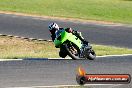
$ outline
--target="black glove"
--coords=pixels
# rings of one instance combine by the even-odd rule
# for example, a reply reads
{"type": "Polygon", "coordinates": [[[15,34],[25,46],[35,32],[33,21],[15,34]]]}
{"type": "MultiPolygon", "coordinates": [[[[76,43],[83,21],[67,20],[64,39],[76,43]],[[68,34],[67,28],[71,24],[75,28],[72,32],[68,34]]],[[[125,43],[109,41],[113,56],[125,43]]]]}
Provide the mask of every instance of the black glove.
{"type": "Polygon", "coordinates": [[[89,42],[85,40],[83,40],[83,44],[89,45],[88,44],[89,42]]]}

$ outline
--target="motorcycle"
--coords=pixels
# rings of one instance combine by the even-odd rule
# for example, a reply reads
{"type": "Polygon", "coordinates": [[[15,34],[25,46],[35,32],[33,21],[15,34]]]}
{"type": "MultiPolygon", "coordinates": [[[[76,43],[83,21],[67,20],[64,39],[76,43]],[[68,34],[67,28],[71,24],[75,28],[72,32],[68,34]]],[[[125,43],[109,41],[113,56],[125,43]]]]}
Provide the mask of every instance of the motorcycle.
{"type": "Polygon", "coordinates": [[[55,46],[56,48],[60,48],[60,54],[59,52],[60,57],[65,58],[68,54],[73,60],[80,59],[85,59],[94,60],[96,57],[95,51],[93,50],[91,44],[90,46],[90,42],[88,45],[84,45],[80,39],[71,33],[69,33],[64,30],[60,30],[56,32],[56,37],[54,41],[55,46]]]}

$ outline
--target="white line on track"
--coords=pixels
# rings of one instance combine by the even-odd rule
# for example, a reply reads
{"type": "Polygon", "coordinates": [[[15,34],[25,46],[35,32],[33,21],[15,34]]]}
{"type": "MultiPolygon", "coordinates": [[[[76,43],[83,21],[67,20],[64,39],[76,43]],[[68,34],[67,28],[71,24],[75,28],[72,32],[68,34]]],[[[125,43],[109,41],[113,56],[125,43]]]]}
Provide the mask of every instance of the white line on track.
{"type": "Polygon", "coordinates": [[[124,54],[120,55],[110,55],[98,56],[96,57],[112,57],[125,56],[132,56],[132,54],[124,54]]]}
{"type": "MultiPolygon", "coordinates": [[[[132,56],[132,54],[124,54],[120,55],[107,55],[101,56],[97,56],[97,58],[106,57],[118,57],[122,56],[120,57],[125,56],[132,56]]],[[[63,59],[63,58],[47,58],[50,59],[63,59]]],[[[71,59],[71,57],[68,57],[64,58],[64,59],[69,60],[67,59],[71,59]]]]}
{"type": "MultiPolygon", "coordinates": [[[[62,87],[60,88],[65,87],[63,88],[68,87],[79,87],[81,85],[54,85],[52,86],[37,86],[23,87],[7,87],[10,88],[59,88],[62,87]]],[[[112,86],[110,87],[120,86],[124,84],[87,84],[85,85],[84,86],[84,87],[97,86],[112,86]]]]}
{"type": "MultiPolygon", "coordinates": [[[[132,54],[125,54],[121,55],[107,55],[101,56],[97,56],[97,58],[106,57],[117,57],[128,56],[132,56],[132,54]]],[[[51,60],[49,59],[56,60],[61,60],[65,59],[66,60],[70,60],[72,58],[68,57],[65,57],[67,58],[48,58],[47,61],[48,59],[51,60]]],[[[24,60],[24,59],[0,59],[0,61],[15,61],[24,60]]],[[[31,58],[30,60],[32,60],[31,58]]],[[[35,60],[37,60],[36,58],[35,60]]],[[[25,59],[25,60],[26,60],[27,59],[25,59]]],[[[39,58],[39,60],[40,60],[40,59],[39,58]]],[[[44,58],[44,60],[45,60],[45,59],[44,58]]]]}
{"type": "Polygon", "coordinates": [[[0,59],[0,61],[17,61],[22,60],[24,59],[0,59]]]}

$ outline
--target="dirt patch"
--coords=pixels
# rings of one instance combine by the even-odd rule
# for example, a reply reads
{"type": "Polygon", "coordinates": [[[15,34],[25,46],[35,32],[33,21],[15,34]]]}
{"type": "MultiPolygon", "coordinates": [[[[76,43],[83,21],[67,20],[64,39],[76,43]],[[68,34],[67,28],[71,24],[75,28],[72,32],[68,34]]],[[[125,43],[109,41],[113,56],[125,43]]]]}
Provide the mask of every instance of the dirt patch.
{"type": "Polygon", "coordinates": [[[51,57],[56,56],[57,58],[58,53],[57,55],[58,51],[57,53],[58,50],[55,48],[53,43],[51,42],[41,41],[33,40],[29,40],[17,38],[12,37],[0,36],[0,58],[8,58],[6,59],[13,58],[29,58],[34,57],[35,59],[35,57],[39,58],[40,57],[42,58],[47,57],[51,57]]]}
{"type": "Polygon", "coordinates": [[[0,14],[11,14],[21,16],[28,16],[41,18],[46,19],[53,19],[65,21],[78,22],[87,23],[100,24],[114,25],[121,25],[121,23],[116,23],[109,21],[103,21],[91,20],[87,20],[75,18],[69,18],[59,17],[47,16],[43,16],[36,14],[32,14],[20,13],[16,12],[4,11],[0,11],[0,14]]]}

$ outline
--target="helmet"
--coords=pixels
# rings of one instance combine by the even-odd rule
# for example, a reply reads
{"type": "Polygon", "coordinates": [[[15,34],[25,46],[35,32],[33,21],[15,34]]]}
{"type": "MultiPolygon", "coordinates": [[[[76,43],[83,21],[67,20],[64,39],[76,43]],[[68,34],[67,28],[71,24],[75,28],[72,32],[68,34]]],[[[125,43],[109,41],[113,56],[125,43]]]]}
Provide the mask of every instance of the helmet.
{"type": "Polygon", "coordinates": [[[50,25],[49,23],[49,30],[51,33],[55,33],[58,29],[59,31],[59,26],[55,23],[51,23],[50,25]]]}

